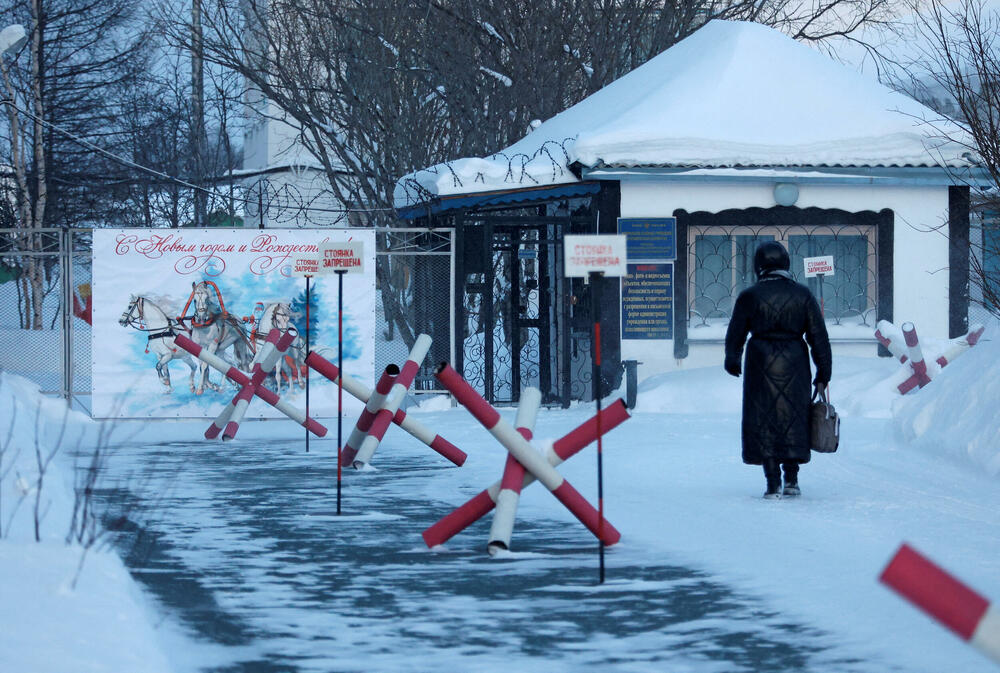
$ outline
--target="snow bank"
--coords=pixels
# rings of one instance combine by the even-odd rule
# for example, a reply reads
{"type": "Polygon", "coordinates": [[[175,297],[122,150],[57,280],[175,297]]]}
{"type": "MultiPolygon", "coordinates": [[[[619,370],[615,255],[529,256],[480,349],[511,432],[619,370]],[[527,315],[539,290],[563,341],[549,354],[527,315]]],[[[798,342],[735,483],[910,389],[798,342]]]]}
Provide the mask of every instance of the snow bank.
{"type": "MultiPolygon", "coordinates": [[[[639,383],[635,413],[707,414],[740,414],[742,409],[742,378],[736,379],[725,373],[720,362],[718,367],[678,370],[649,377],[639,383]]],[[[892,403],[900,397],[893,387],[892,374],[900,367],[899,363],[890,358],[835,357],[833,365],[833,379],[830,386],[831,400],[843,417],[892,418],[892,403]]],[[[611,397],[625,396],[623,387],[611,397]]]]}
{"type": "MultiPolygon", "coordinates": [[[[1000,421],[997,416],[996,406],[1000,397],[1000,341],[985,339],[954,362],[941,370],[926,387],[897,400],[893,407],[894,429],[902,444],[916,447],[940,455],[946,455],[986,470],[992,476],[1000,475],[1000,421]]],[[[987,331],[986,338],[993,336],[987,331]]]]}
{"type": "Polygon", "coordinates": [[[99,426],[79,412],[68,411],[63,401],[42,396],[36,384],[0,370],[0,484],[0,605],[0,670],[39,673],[73,671],[120,671],[157,673],[170,670],[147,615],[143,597],[119,557],[110,551],[92,548],[83,559],[83,548],[65,543],[74,507],[73,473],[68,452],[97,444],[99,426]],[[43,460],[52,455],[39,488],[38,453],[43,460]],[[41,541],[35,542],[35,501],[40,492],[38,533],[41,541]]]}

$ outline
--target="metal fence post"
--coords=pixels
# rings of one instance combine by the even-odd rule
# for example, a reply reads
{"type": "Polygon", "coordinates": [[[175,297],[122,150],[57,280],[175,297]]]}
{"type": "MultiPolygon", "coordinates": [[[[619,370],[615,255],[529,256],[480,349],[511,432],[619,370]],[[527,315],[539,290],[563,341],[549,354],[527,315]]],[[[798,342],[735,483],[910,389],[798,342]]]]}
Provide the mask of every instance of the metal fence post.
{"type": "Polygon", "coordinates": [[[63,396],[72,407],[73,382],[72,321],[73,316],[72,303],[73,292],[72,277],[72,233],[68,227],[64,226],[60,229],[59,246],[59,262],[62,268],[61,327],[62,354],[63,360],[63,396]]]}

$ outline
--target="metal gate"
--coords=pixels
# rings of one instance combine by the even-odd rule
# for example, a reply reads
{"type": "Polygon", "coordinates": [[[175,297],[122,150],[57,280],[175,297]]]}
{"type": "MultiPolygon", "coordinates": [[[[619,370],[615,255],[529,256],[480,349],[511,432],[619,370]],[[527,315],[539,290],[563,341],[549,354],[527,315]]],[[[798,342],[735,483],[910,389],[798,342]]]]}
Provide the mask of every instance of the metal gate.
{"type": "Polygon", "coordinates": [[[482,215],[469,216],[455,226],[462,243],[457,243],[456,272],[459,282],[456,310],[460,317],[456,330],[462,347],[458,353],[460,370],[467,381],[491,403],[510,404],[518,402],[522,387],[532,386],[541,389],[544,404],[568,405],[571,399],[580,399],[583,387],[589,390],[589,333],[573,330],[575,308],[573,283],[563,277],[562,235],[575,220],[569,217],[509,217],[482,215]]]}

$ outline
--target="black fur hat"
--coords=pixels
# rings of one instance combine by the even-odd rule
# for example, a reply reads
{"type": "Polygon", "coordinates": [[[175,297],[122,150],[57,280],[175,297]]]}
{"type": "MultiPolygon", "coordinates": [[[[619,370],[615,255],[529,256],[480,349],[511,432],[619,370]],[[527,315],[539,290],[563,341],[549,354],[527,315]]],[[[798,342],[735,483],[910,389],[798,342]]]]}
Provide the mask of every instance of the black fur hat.
{"type": "Polygon", "coordinates": [[[782,270],[786,271],[790,269],[790,257],[784,246],[775,241],[768,241],[760,245],[755,252],[754,261],[754,270],[758,279],[769,271],[782,270]]]}

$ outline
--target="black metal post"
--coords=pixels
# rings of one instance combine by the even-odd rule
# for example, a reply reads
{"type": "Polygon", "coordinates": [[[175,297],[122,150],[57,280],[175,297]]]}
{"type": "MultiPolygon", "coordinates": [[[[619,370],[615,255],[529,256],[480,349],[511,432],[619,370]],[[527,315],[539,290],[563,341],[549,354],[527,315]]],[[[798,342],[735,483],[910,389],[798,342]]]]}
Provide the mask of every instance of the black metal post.
{"type": "Polygon", "coordinates": [[[603,584],[605,580],[605,550],[603,526],[604,519],[603,506],[603,474],[602,451],[601,404],[602,387],[601,382],[601,352],[600,329],[601,284],[603,280],[603,272],[591,272],[588,277],[591,286],[593,333],[592,355],[593,373],[592,390],[596,404],[597,458],[598,490],[598,505],[599,521],[598,526],[599,548],[599,583],[603,584]]]}
{"type": "Polygon", "coordinates": [[[343,335],[342,326],[343,300],[343,279],[347,269],[339,269],[335,271],[338,277],[338,409],[337,434],[337,515],[341,514],[342,471],[341,464],[342,429],[342,402],[343,356],[342,339],[343,335]]]}
{"type": "MultiPolygon", "coordinates": [[[[305,330],[306,354],[308,355],[310,348],[310,275],[306,275],[305,304],[306,302],[306,321],[305,330]]],[[[309,418],[310,404],[309,368],[307,366],[305,375],[306,379],[305,392],[305,415],[307,419],[309,418]]],[[[305,452],[309,452],[310,431],[307,426],[305,433],[305,452]]],[[[280,365],[278,368],[278,375],[280,379],[280,365]]]]}

